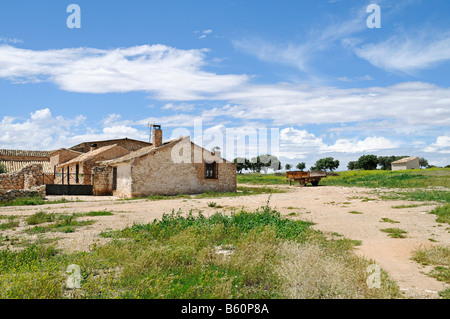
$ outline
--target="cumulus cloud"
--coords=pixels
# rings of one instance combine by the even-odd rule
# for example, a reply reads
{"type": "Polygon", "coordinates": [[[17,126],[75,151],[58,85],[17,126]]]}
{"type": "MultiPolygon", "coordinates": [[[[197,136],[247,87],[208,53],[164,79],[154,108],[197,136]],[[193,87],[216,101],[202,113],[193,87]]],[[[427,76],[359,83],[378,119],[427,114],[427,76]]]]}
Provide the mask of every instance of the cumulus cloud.
{"type": "Polygon", "coordinates": [[[450,154],[450,135],[442,135],[444,136],[439,136],[436,138],[436,142],[425,148],[424,152],[435,152],[439,153],[450,154]]]}
{"type": "Polygon", "coordinates": [[[351,153],[357,153],[372,152],[381,150],[392,149],[399,147],[399,143],[394,142],[387,139],[384,137],[377,136],[373,137],[368,137],[363,140],[337,139],[333,145],[327,146],[320,152],[328,152],[351,153]]]}
{"type": "Polygon", "coordinates": [[[390,140],[380,136],[368,137],[364,139],[350,139],[340,138],[335,140],[334,143],[329,145],[323,141],[323,137],[318,137],[311,133],[305,130],[299,130],[292,127],[285,128],[280,131],[280,137],[281,147],[287,154],[289,149],[303,150],[302,154],[311,153],[361,153],[389,149],[393,149],[399,147],[399,143],[390,140]]]}
{"type": "Polygon", "coordinates": [[[0,123],[0,130],[2,133],[0,136],[0,148],[10,148],[14,149],[18,148],[33,149],[48,149],[52,144],[60,145],[60,141],[70,138],[70,130],[74,129],[84,123],[86,117],[79,115],[72,119],[65,118],[61,116],[54,117],[48,108],[45,108],[31,113],[28,119],[19,119],[5,115],[0,123]]]}
{"type": "Polygon", "coordinates": [[[61,116],[54,116],[48,108],[44,108],[31,113],[27,119],[4,116],[0,123],[0,148],[7,149],[50,150],[56,149],[62,147],[69,147],[82,142],[97,140],[102,140],[129,137],[130,138],[144,140],[148,140],[148,133],[120,122],[116,115],[110,115],[103,122],[103,126],[100,130],[91,128],[86,126],[86,117],[82,115],[75,116],[74,118],[68,118],[61,116]]]}
{"type": "Polygon", "coordinates": [[[201,68],[206,64],[205,57],[206,50],[182,50],[162,45],[147,45],[107,50],[88,48],[79,48],[39,51],[33,50],[21,49],[4,44],[0,49],[0,77],[5,78],[18,82],[35,82],[46,81],[54,83],[63,90],[74,92],[89,93],[131,92],[136,91],[153,92],[157,98],[172,100],[185,100],[202,99],[211,94],[229,90],[245,83],[248,79],[246,75],[220,75],[205,71],[201,68]]]}

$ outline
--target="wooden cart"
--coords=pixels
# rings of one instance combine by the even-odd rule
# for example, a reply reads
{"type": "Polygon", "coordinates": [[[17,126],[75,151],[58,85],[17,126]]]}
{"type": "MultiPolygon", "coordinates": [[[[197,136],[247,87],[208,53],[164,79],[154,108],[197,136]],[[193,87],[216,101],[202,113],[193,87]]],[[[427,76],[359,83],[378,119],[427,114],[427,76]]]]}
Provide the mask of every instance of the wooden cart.
{"type": "Polygon", "coordinates": [[[287,172],[286,173],[286,178],[289,182],[291,186],[293,181],[294,182],[298,181],[301,186],[305,186],[307,183],[311,183],[313,186],[317,186],[321,178],[323,178],[327,176],[326,172],[324,171],[309,171],[305,172],[301,171],[289,171],[287,172]]]}

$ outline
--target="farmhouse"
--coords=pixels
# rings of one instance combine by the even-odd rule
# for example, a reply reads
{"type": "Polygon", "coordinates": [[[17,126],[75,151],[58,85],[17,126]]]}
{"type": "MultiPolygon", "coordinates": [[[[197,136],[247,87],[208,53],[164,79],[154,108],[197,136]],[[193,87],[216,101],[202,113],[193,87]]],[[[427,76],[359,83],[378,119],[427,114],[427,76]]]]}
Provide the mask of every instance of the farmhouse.
{"type": "Polygon", "coordinates": [[[419,164],[419,157],[406,157],[399,160],[395,161],[391,163],[391,167],[393,171],[398,170],[417,169],[419,169],[420,165],[419,164]]]}
{"type": "Polygon", "coordinates": [[[159,126],[155,126],[153,133],[153,145],[138,150],[118,158],[101,162],[93,170],[93,195],[113,195],[123,197],[137,197],[153,195],[168,195],[201,193],[206,191],[227,192],[236,192],[236,173],[235,164],[222,158],[219,151],[209,151],[191,142],[188,136],[175,139],[162,143],[162,131],[159,126]]]}
{"type": "Polygon", "coordinates": [[[153,144],[126,138],[122,139],[81,143],[68,149],[62,148],[48,152],[16,151],[0,150],[0,160],[9,164],[4,166],[18,173],[0,174],[0,189],[25,189],[29,186],[37,187],[46,184],[47,195],[114,195],[122,197],[134,197],[154,195],[169,195],[202,193],[206,191],[225,192],[236,192],[236,171],[235,164],[222,158],[220,151],[216,149],[209,151],[193,143],[188,136],[163,142],[161,126],[155,125],[153,131],[153,144]]]}

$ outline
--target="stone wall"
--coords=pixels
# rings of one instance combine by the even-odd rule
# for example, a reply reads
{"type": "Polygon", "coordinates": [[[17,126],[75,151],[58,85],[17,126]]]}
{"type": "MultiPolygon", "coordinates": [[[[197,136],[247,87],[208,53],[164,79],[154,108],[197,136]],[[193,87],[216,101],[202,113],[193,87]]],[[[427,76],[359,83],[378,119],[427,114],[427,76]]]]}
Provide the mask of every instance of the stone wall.
{"type": "Polygon", "coordinates": [[[29,189],[33,187],[39,186],[44,184],[43,171],[42,164],[30,164],[25,167],[21,170],[17,172],[10,173],[0,174],[0,189],[4,189],[8,190],[13,189],[29,189]]]}
{"type": "Polygon", "coordinates": [[[70,150],[64,149],[60,149],[55,151],[50,154],[50,164],[52,168],[53,168],[58,165],[69,161],[81,155],[82,153],[70,150]]]}
{"type": "Polygon", "coordinates": [[[139,157],[123,162],[108,164],[112,166],[95,167],[92,169],[94,190],[94,195],[112,195],[122,197],[135,197],[155,195],[198,194],[206,191],[223,192],[235,192],[237,184],[235,164],[222,160],[218,154],[214,155],[193,143],[188,139],[182,148],[174,148],[180,142],[163,146],[139,157]],[[205,161],[201,159],[204,152],[209,153],[212,160],[217,162],[217,178],[211,179],[205,178],[205,161]],[[174,161],[172,153],[176,153],[183,148],[187,150],[185,161],[174,161]],[[116,166],[116,177],[115,181],[116,189],[113,190],[113,170],[116,166]],[[200,156],[197,164],[194,160],[195,154],[200,156]]]}
{"type": "Polygon", "coordinates": [[[134,160],[131,171],[132,177],[132,189],[131,196],[135,197],[152,195],[153,194],[162,195],[193,194],[202,193],[206,191],[223,192],[232,192],[236,191],[236,171],[235,164],[227,162],[218,163],[218,175],[216,179],[209,179],[205,178],[205,162],[194,163],[194,154],[202,154],[203,149],[196,145],[188,142],[191,149],[191,160],[187,163],[175,163],[172,159],[172,147],[168,147],[159,150],[154,153],[134,160]],[[196,152],[194,152],[194,148],[197,148],[196,152]]]}
{"type": "Polygon", "coordinates": [[[45,199],[46,195],[46,187],[47,186],[43,185],[42,186],[34,187],[31,189],[24,190],[22,189],[14,189],[8,190],[4,189],[0,189],[0,202],[5,202],[12,201],[19,198],[30,197],[39,197],[43,199],[45,199]]]}
{"type": "Polygon", "coordinates": [[[112,195],[112,183],[113,167],[95,167],[92,169],[93,181],[93,195],[97,196],[101,196],[112,195]]]}

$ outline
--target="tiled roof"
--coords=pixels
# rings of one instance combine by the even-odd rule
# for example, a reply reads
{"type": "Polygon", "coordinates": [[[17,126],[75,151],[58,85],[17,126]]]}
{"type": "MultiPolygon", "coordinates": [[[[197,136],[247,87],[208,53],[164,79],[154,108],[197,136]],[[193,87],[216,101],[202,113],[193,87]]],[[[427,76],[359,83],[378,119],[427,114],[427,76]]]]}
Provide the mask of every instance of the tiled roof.
{"type": "Polygon", "coordinates": [[[49,157],[50,151],[39,151],[19,150],[14,150],[4,149],[0,149],[0,156],[17,156],[36,157],[49,157]]]}
{"type": "Polygon", "coordinates": [[[105,165],[112,164],[116,164],[129,161],[151,153],[153,151],[157,151],[167,146],[168,145],[178,142],[184,139],[185,138],[189,138],[189,136],[185,136],[183,137],[177,138],[163,143],[162,145],[158,147],[154,147],[154,145],[142,148],[136,151],[130,153],[119,158],[105,161],[102,161],[101,164],[105,165]]]}
{"type": "Polygon", "coordinates": [[[80,163],[94,158],[98,155],[117,146],[117,144],[113,144],[113,145],[104,146],[94,150],[87,153],[83,153],[79,156],[67,162],[60,164],[60,166],[65,166],[74,163],[80,163]]]}
{"type": "Polygon", "coordinates": [[[404,158],[403,158],[399,160],[393,162],[390,164],[404,164],[413,160],[418,159],[418,157],[406,157],[404,158]]]}
{"type": "Polygon", "coordinates": [[[4,165],[7,171],[7,173],[10,173],[19,171],[26,166],[30,164],[42,164],[43,166],[43,171],[47,173],[53,173],[53,168],[51,167],[50,162],[42,161],[6,161],[2,160],[1,159],[0,164],[4,165]]]}

